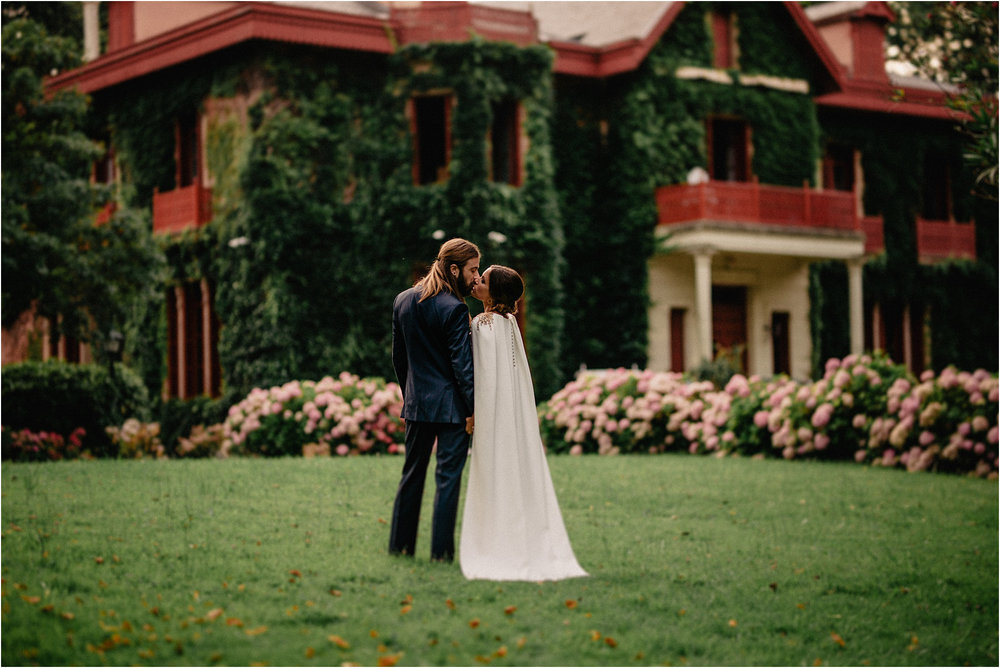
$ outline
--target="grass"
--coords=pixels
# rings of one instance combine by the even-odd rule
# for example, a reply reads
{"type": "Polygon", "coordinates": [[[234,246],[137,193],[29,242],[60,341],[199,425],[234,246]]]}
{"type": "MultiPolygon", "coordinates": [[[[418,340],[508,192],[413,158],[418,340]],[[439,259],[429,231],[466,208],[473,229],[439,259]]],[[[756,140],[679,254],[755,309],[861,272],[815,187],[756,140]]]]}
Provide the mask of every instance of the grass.
{"type": "Polygon", "coordinates": [[[458,567],[428,561],[431,488],[427,490],[416,559],[393,558],[386,554],[391,507],[402,459],[363,458],[197,461],[104,461],[2,466],[2,664],[174,665],[379,665],[998,665],[998,487],[993,481],[866,468],[858,465],[660,455],[610,458],[551,457],[550,464],[577,557],[592,577],[553,583],[466,582],[458,567]]]}

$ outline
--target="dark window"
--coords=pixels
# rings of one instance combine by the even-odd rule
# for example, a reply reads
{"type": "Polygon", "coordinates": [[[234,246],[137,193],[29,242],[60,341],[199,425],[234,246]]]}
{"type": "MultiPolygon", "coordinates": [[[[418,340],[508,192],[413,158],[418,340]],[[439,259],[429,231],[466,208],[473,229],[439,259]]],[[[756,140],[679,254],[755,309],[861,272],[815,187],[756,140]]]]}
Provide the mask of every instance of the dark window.
{"type": "Polygon", "coordinates": [[[685,330],[684,325],[686,309],[680,308],[672,308],[670,312],[671,365],[671,371],[677,372],[681,372],[685,371],[685,349],[684,342],[685,330]]]}
{"type": "Polygon", "coordinates": [[[176,154],[177,164],[177,187],[184,187],[192,185],[196,180],[198,173],[198,144],[197,117],[193,114],[183,117],[177,124],[177,150],[176,154]]]}
{"type": "Polygon", "coordinates": [[[107,185],[113,183],[115,179],[114,164],[114,154],[109,141],[105,140],[104,144],[108,147],[104,154],[99,160],[95,162],[93,172],[95,183],[107,185]]]}
{"type": "Polygon", "coordinates": [[[490,147],[491,151],[490,160],[490,179],[495,182],[519,185],[519,164],[518,141],[519,137],[518,118],[518,103],[512,100],[492,103],[493,120],[490,131],[490,147]]]}
{"type": "Polygon", "coordinates": [[[443,95],[417,97],[413,99],[413,112],[415,153],[416,161],[414,172],[417,184],[423,185],[446,180],[447,176],[449,135],[448,130],[448,97],[443,95]]]}
{"type": "Polygon", "coordinates": [[[823,170],[824,188],[842,191],[853,191],[855,179],[854,166],[854,151],[852,147],[841,144],[832,143],[827,146],[827,150],[823,162],[823,170]]]}
{"type": "Polygon", "coordinates": [[[711,165],[709,169],[712,180],[745,182],[749,180],[748,149],[748,128],[746,123],[740,119],[712,118],[709,123],[709,137],[711,165]]]}
{"type": "Polygon", "coordinates": [[[929,151],[925,154],[923,176],[922,211],[922,218],[929,220],[943,221],[949,219],[950,208],[949,204],[950,176],[947,158],[939,152],[929,151]]]}
{"type": "Polygon", "coordinates": [[[789,312],[772,312],[771,332],[773,359],[773,374],[790,374],[790,355],[789,312]]]}

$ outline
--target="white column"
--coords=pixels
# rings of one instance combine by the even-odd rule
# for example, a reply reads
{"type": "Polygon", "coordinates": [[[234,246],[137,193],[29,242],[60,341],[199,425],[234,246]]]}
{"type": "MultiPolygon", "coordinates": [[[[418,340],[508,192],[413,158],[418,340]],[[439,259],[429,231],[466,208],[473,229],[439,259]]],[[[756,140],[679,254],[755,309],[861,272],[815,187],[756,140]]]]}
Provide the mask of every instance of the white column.
{"type": "Polygon", "coordinates": [[[96,1],[88,0],[83,3],[83,18],[84,46],[83,61],[86,62],[92,61],[100,56],[99,10],[99,3],[96,1]]]}
{"type": "Polygon", "coordinates": [[[850,352],[854,354],[862,354],[864,345],[863,283],[863,258],[856,258],[847,261],[849,301],[850,352]]]}
{"type": "Polygon", "coordinates": [[[699,357],[699,361],[710,361],[713,356],[712,326],[711,273],[712,250],[702,250],[694,253],[695,277],[695,315],[697,324],[698,342],[697,350],[699,357]]]}

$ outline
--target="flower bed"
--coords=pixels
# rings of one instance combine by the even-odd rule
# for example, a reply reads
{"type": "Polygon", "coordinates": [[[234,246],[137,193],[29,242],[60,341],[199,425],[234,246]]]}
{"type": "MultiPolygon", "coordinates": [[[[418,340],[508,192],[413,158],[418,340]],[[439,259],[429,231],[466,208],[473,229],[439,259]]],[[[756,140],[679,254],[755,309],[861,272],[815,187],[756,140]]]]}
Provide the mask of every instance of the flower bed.
{"type": "Polygon", "coordinates": [[[918,379],[883,356],[853,356],[828,361],[823,379],[805,384],[782,376],[771,379],[735,375],[722,390],[707,382],[688,382],[681,373],[617,370],[580,375],[539,407],[541,431],[550,451],[570,454],[679,451],[773,457],[852,460],[876,465],[969,473],[983,477],[997,477],[997,443],[998,377],[983,370],[962,372],[950,367],[938,375],[928,371],[918,379]]]}
{"type": "Polygon", "coordinates": [[[85,429],[81,427],[74,429],[67,438],[58,433],[46,431],[34,432],[28,429],[12,430],[2,427],[2,447],[4,460],[21,461],[55,461],[67,459],[75,459],[88,456],[82,449],[82,440],[85,435],[85,429]]]}
{"type": "Polygon", "coordinates": [[[398,385],[379,378],[362,378],[344,371],[337,378],[326,377],[319,381],[295,381],[268,389],[256,388],[239,403],[231,407],[224,423],[222,455],[250,454],[267,456],[302,455],[394,454],[402,451],[405,434],[401,418],[402,396],[398,385]]]}

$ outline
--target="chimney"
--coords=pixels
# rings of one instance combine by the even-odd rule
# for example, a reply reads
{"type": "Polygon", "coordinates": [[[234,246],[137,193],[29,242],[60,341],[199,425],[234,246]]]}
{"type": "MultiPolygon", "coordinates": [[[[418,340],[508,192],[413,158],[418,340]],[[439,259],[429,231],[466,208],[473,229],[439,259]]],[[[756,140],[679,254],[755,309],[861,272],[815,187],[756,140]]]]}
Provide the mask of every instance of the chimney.
{"type": "Polygon", "coordinates": [[[852,64],[851,73],[853,79],[876,83],[888,83],[888,77],[885,68],[885,28],[895,17],[885,2],[866,2],[864,6],[850,16],[852,48],[852,64]]]}

